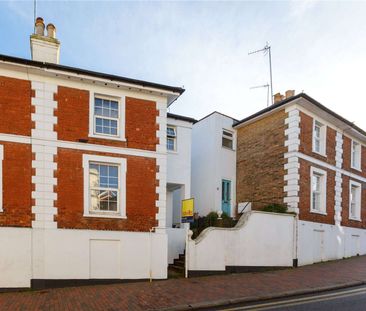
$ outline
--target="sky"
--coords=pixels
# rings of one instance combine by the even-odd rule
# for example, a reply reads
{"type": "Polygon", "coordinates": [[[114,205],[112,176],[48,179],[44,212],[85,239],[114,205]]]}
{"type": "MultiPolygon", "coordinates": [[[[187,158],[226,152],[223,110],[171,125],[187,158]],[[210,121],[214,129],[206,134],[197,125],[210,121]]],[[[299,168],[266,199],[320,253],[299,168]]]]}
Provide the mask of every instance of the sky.
{"type": "MultiPolygon", "coordinates": [[[[183,86],[187,91],[169,108],[170,112],[185,115],[199,119],[215,110],[229,115],[237,119],[241,119],[267,106],[267,88],[252,88],[269,83],[269,70],[268,55],[261,53],[247,55],[251,51],[263,48],[267,42],[271,45],[274,93],[294,89],[296,93],[303,91],[323,104],[366,130],[366,97],[363,92],[366,88],[366,2],[336,1],[267,1],[209,2],[179,1],[175,2],[73,1],[56,2],[37,0],[37,16],[43,17],[46,23],[53,23],[57,30],[57,37],[61,42],[60,64],[175,86],[183,86]]],[[[0,53],[30,59],[29,35],[33,32],[33,1],[0,1],[0,53]]]]}

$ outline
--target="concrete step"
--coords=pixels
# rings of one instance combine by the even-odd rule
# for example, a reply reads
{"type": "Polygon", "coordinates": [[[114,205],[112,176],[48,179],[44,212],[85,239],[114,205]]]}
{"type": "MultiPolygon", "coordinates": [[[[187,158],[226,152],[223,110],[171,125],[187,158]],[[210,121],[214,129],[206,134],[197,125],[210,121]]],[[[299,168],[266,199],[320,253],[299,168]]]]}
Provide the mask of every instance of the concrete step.
{"type": "Polygon", "coordinates": [[[185,267],[183,266],[185,266],[185,260],[178,259],[174,259],[174,265],[181,266],[185,267]]]}
{"type": "Polygon", "coordinates": [[[169,270],[171,271],[178,272],[183,274],[185,271],[185,267],[183,266],[179,266],[172,264],[169,265],[169,270]]]}

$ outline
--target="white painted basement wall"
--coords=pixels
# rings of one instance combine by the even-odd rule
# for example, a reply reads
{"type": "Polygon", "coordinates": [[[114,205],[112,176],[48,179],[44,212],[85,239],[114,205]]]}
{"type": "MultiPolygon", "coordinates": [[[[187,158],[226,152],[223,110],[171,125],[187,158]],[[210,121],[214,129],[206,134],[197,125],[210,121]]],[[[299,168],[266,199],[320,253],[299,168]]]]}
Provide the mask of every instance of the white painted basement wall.
{"type": "Polygon", "coordinates": [[[167,275],[167,236],[164,231],[155,233],[81,230],[45,229],[0,228],[0,247],[1,251],[0,262],[0,288],[30,287],[30,279],[149,279],[150,275],[154,279],[165,279],[167,275]]]}
{"type": "Polygon", "coordinates": [[[208,228],[195,240],[190,240],[187,251],[188,263],[188,270],[195,271],[199,270],[224,271],[227,266],[255,266],[259,267],[268,266],[293,266],[295,216],[287,214],[275,214],[263,212],[253,211],[244,214],[235,228],[208,228]]]}

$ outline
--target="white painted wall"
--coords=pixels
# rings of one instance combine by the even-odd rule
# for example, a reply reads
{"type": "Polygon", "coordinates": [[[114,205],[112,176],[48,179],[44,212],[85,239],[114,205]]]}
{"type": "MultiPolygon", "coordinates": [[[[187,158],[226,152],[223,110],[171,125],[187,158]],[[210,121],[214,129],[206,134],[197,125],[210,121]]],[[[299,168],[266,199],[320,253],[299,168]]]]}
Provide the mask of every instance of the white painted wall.
{"type": "Polygon", "coordinates": [[[194,123],[192,134],[192,195],[195,199],[195,209],[202,217],[213,211],[221,211],[221,185],[222,179],[231,180],[231,212],[233,216],[236,200],[236,131],[232,129],[233,119],[216,112],[195,124],[194,123]],[[234,132],[234,151],[226,148],[222,147],[222,129],[226,129],[234,132]]]}
{"type": "Polygon", "coordinates": [[[31,228],[0,228],[0,288],[30,287],[31,271],[32,271],[31,262],[31,228]]]}
{"type": "Polygon", "coordinates": [[[254,211],[244,214],[235,228],[208,228],[195,240],[189,240],[188,245],[187,254],[189,270],[207,270],[224,271],[226,266],[292,266],[293,262],[293,258],[295,219],[294,215],[284,214],[276,214],[254,211]]]}
{"type": "Polygon", "coordinates": [[[168,151],[167,164],[167,183],[175,184],[184,186],[184,198],[190,198],[191,194],[191,154],[192,132],[192,123],[187,121],[177,120],[173,118],[168,118],[167,124],[175,126],[177,130],[177,146],[176,151],[168,151]]]}
{"type": "Polygon", "coordinates": [[[84,230],[58,229],[33,229],[11,228],[0,228],[0,247],[1,251],[0,262],[0,288],[21,287],[30,287],[30,279],[88,279],[93,278],[112,279],[147,279],[151,277],[155,279],[165,279],[167,275],[167,259],[168,255],[167,248],[168,243],[167,234],[162,230],[157,229],[157,233],[84,230]]]}
{"type": "Polygon", "coordinates": [[[318,262],[345,258],[353,256],[366,254],[366,230],[354,228],[303,221],[298,221],[298,257],[299,265],[303,265],[312,264],[318,262]]]}

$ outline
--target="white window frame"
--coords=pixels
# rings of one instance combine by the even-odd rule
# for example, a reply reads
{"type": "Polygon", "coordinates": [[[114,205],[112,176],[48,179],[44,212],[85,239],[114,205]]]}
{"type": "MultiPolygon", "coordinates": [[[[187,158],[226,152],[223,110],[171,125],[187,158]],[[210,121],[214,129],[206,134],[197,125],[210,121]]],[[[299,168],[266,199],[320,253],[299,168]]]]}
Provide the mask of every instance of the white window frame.
{"type": "Polygon", "coordinates": [[[310,212],[325,215],[327,215],[327,210],[326,212],[327,206],[327,200],[326,202],[327,194],[327,172],[318,168],[314,167],[311,167],[310,174],[310,212]],[[321,175],[322,179],[320,187],[321,187],[320,210],[314,209],[313,204],[313,191],[312,186],[313,176],[314,174],[321,175]]]}
{"type": "Polygon", "coordinates": [[[107,139],[111,140],[126,141],[125,136],[125,96],[115,96],[107,95],[90,91],[89,108],[89,137],[107,139]],[[104,99],[117,101],[119,109],[118,121],[118,125],[117,135],[114,135],[98,133],[95,130],[96,125],[95,124],[95,118],[94,112],[95,102],[95,98],[99,98],[104,99]]]}
{"type": "Polygon", "coordinates": [[[312,151],[325,157],[327,156],[326,153],[326,144],[327,130],[327,126],[322,122],[316,119],[313,119],[312,139],[312,151]],[[316,126],[320,127],[319,147],[320,149],[318,152],[315,148],[315,139],[316,141],[315,132],[315,128],[316,126]]]}
{"type": "Polygon", "coordinates": [[[349,189],[349,218],[350,220],[361,221],[361,211],[362,201],[361,203],[362,197],[362,185],[356,181],[350,180],[349,189]],[[356,199],[356,216],[353,216],[351,213],[351,206],[352,204],[351,199],[351,195],[352,187],[356,187],[357,188],[356,199]]]}
{"type": "Polygon", "coordinates": [[[126,182],[127,162],[125,158],[110,157],[104,156],[90,155],[84,154],[83,157],[84,183],[84,217],[111,218],[127,218],[126,213],[126,182]],[[89,167],[90,163],[98,163],[110,165],[118,165],[119,167],[118,181],[119,187],[118,212],[104,211],[90,213],[90,196],[89,173],[89,167]]]}
{"type": "Polygon", "coordinates": [[[222,129],[221,142],[221,147],[229,150],[235,150],[234,147],[235,149],[234,143],[235,139],[234,141],[234,132],[226,129],[224,128],[222,129]],[[232,141],[232,148],[224,146],[222,142],[223,138],[224,138],[228,139],[232,141]],[[224,132],[230,133],[232,135],[231,137],[227,135],[226,136],[224,132]]]}
{"type": "Polygon", "coordinates": [[[3,145],[0,145],[0,212],[3,212],[3,168],[4,150],[3,145]]]}
{"type": "MultiPolygon", "coordinates": [[[[170,139],[174,138],[174,149],[172,150],[168,149],[168,147],[167,148],[167,152],[174,153],[178,152],[177,151],[177,137],[178,135],[177,130],[177,126],[171,125],[169,125],[168,123],[167,128],[173,128],[175,132],[175,137],[169,136],[167,133],[167,142],[169,137],[170,139]]],[[[168,142],[167,145],[168,146],[168,142]]]]}
{"type": "Polygon", "coordinates": [[[361,160],[362,152],[361,154],[362,146],[358,141],[352,140],[351,143],[351,166],[352,168],[360,171],[361,169],[361,160]],[[354,159],[353,155],[354,149],[354,145],[357,145],[357,149],[356,151],[358,155],[358,163],[354,163],[354,159]]]}

